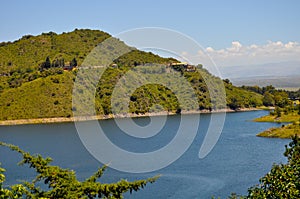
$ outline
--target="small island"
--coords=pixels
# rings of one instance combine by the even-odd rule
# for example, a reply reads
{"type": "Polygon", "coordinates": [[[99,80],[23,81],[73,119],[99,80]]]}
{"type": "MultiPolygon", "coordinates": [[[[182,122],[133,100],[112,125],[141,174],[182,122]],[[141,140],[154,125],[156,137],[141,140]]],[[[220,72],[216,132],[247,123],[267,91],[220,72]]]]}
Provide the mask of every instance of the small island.
{"type": "Polygon", "coordinates": [[[291,104],[282,108],[278,107],[277,107],[267,115],[260,118],[255,119],[254,121],[259,122],[270,122],[283,123],[280,127],[276,128],[274,127],[266,130],[256,135],[260,137],[281,138],[290,138],[295,135],[300,136],[300,111],[299,100],[293,100],[291,104]]]}

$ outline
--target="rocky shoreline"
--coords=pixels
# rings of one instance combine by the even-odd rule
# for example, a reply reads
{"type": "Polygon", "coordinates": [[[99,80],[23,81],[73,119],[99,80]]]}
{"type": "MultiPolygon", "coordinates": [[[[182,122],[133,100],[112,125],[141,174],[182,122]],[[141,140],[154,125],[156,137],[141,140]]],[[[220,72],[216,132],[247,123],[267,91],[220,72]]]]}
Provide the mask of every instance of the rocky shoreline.
{"type": "MultiPolygon", "coordinates": [[[[114,114],[106,115],[89,116],[73,117],[68,117],[44,118],[24,119],[0,121],[0,126],[20,125],[27,124],[39,124],[60,123],[73,122],[82,121],[103,120],[107,119],[120,118],[131,118],[144,117],[155,116],[172,115],[176,115],[176,113],[172,112],[153,112],[155,113],[138,114],[134,114],[130,113],[126,114],[122,114],[112,115],[114,114]]],[[[250,111],[261,110],[263,109],[255,108],[245,108],[241,109],[235,110],[230,109],[226,109],[212,110],[213,111],[208,110],[204,110],[198,111],[199,110],[189,111],[182,111],[181,114],[197,114],[210,113],[239,112],[250,111]]]]}

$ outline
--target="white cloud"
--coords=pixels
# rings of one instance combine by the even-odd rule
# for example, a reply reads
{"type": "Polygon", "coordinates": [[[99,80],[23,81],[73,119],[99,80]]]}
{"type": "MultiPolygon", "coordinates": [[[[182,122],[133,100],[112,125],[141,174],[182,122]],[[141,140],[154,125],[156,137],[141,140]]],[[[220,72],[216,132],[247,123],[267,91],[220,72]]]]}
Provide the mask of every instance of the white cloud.
{"type": "Polygon", "coordinates": [[[272,63],[276,62],[289,61],[300,61],[300,44],[297,42],[292,42],[292,41],[285,43],[281,41],[269,41],[265,44],[261,45],[254,44],[247,46],[242,45],[239,41],[233,41],[230,47],[222,49],[213,49],[212,47],[208,47],[202,51],[199,52],[198,56],[200,56],[198,60],[205,65],[209,66],[212,62],[209,60],[209,56],[218,67],[227,66],[237,66],[257,64],[272,63]]]}
{"type": "Polygon", "coordinates": [[[213,52],[215,50],[211,47],[207,47],[206,50],[208,52],[213,52]]]}
{"type": "Polygon", "coordinates": [[[229,48],[226,49],[230,52],[239,52],[240,51],[242,47],[241,43],[237,41],[233,41],[232,44],[233,45],[229,48]]]}

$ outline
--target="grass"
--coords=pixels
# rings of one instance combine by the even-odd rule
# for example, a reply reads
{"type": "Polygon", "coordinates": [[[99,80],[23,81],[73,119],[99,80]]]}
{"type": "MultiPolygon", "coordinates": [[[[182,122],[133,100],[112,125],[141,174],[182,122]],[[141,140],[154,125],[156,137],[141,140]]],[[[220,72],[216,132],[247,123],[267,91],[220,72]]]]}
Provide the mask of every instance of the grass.
{"type": "Polygon", "coordinates": [[[262,137],[279,138],[290,138],[295,135],[300,136],[300,124],[299,122],[295,124],[282,125],[284,126],[277,128],[271,128],[265,131],[258,134],[257,136],[262,137]]]}
{"type": "Polygon", "coordinates": [[[291,113],[290,113],[286,115],[287,114],[282,113],[280,118],[275,115],[268,115],[258,118],[254,119],[255,122],[279,122],[277,123],[286,122],[292,122],[296,121],[300,119],[300,116],[295,112],[291,113]]]}
{"type": "Polygon", "coordinates": [[[291,112],[287,114],[282,113],[280,118],[276,116],[270,115],[264,116],[260,118],[255,119],[254,121],[259,122],[279,122],[277,123],[285,122],[289,122],[292,124],[285,125],[280,126],[282,127],[275,128],[273,127],[262,132],[256,135],[260,137],[280,138],[290,138],[295,135],[296,135],[300,136],[300,115],[295,112],[291,112]]]}

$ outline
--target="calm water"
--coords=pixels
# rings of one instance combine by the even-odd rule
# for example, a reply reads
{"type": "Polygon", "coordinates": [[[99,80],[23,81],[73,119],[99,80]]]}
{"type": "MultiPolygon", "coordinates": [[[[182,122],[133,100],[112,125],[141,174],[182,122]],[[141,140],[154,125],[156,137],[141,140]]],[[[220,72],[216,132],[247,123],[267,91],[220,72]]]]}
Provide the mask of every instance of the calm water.
{"type": "MultiPolygon", "coordinates": [[[[123,178],[130,180],[141,179],[159,174],[163,174],[154,184],[150,184],[144,189],[139,192],[125,195],[125,198],[201,198],[209,198],[213,195],[225,198],[232,192],[246,194],[247,188],[258,183],[258,179],[271,169],[272,164],[286,161],[283,156],[284,146],[290,140],[261,138],[254,136],[259,132],[272,126],[277,126],[281,124],[250,122],[255,118],[267,114],[267,111],[255,111],[251,112],[227,113],[225,125],[220,138],[214,149],[203,159],[198,158],[199,149],[202,143],[205,132],[210,120],[210,114],[201,114],[200,126],[197,136],[189,149],[183,156],[168,167],[151,173],[141,174],[135,174],[120,172],[113,169],[108,169],[102,178],[102,182],[113,182],[123,178]]],[[[0,127],[0,140],[17,145],[23,149],[32,153],[39,153],[45,156],[49,156],[54,159],[53,164],[75,170],[79,179],[83,180],[96,171],[101,164],[89,154],[80,141],[73,123],[63,124],[27,125],[4,127],[0,127]]],[[[148,139],[133,139],[121,132],[112,120],[101,121],[100,123],[110,139],[119,146],[129,151],[142,152],[157,150],[162,147],[171,140],[180,120],[180,116],[170,116],[160,134],[148,139]]],[[[6,170],[7,184],[18,182],[15,180],[31,179],[35,174],[25,166],[16,166],[17,162],[21,160],[19,155],[1,146],[0,151],[0,161],[6,170]]],[[[149,122],[149,118],[136,118],[136,124],[145,125],[149,122]]]]}

